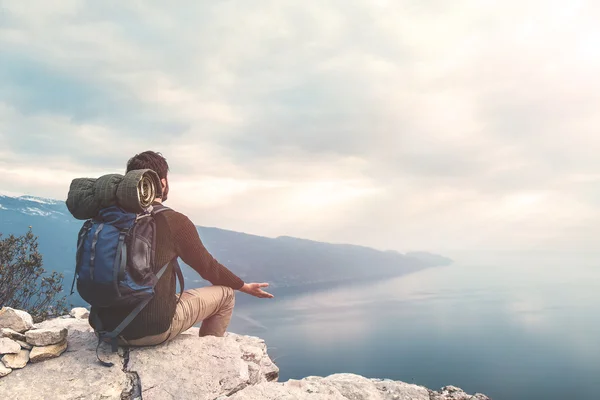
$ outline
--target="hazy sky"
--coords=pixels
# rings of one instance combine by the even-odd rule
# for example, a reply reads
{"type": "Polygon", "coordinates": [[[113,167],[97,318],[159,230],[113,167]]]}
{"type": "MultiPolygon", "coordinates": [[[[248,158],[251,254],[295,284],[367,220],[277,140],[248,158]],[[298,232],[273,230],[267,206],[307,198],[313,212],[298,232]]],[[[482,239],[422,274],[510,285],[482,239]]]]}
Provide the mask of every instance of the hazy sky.
{"type": "Polygon", "coordinates": [[[334,242],[346,242],[399,250],[426,249],[449,253],[463,249],[494,250],[592,250],[600,232],[600,11],[593,1],[472,0],[356,1],[174,1],[44,1],[0,0],[0,190],[65,199],[71,178],[123,172],[126,160],[135,153],[150,149],[164,153],[172,168],[170,205],[188,214],[196,223],[270,236],[289,235],[334,242]]]}

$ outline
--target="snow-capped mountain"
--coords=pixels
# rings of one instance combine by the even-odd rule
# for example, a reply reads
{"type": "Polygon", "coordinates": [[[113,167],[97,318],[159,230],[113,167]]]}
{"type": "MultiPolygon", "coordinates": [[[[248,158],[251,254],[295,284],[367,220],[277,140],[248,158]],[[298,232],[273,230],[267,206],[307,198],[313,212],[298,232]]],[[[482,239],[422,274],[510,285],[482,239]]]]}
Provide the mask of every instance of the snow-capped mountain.
{"type": "MultiPolygon", "coordinates": [[[[81,221],[75,220],[70,214],[64,201],[31,196],[11,196],[4,194],[0,194],[0,233],[4,235],[13,234],[19,235],[25,233],[31,227],[34,234],[38,236],[39,249],[43,257],[44,267],[48,270],[55,270],[61,272],[65,275],[64,289],[70,285],[70,280],[67,285],[67,280],[73,277],[73,263],[76,243],[72,242],[81,225],[81,221]]],[[[80,304],[81,300],[77,298],[75,303],[80,304]]]]}
{"type": "Polygon", "coordinates": [[[26,195],[20,196],[11,196],[0,193],[0,210],[9,211],[14,211],[26,215],[41,216],[55,218],[59,218],[64,217],[71,218],[64,201],[26,195]]]}

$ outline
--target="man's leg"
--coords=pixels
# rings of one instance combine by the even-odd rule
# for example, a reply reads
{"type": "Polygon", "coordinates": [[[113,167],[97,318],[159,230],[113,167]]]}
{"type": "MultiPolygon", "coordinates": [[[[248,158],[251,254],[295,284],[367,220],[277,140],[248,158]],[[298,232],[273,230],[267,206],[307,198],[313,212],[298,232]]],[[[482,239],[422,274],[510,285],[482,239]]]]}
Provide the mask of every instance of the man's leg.
{"type": "Polygon", "coordinates": [[[220,286],[210,286],[201,288],[187,290],[183,292],[181,300],[178,304],[170,331],[169,340],[202,321],[202,325],[200,331],[200,336],[223,336],[225,333],[231,319],[235,302],[235,297],[234,290],[228,287],[220,286]]]}
{"type": "Polygon", "coordinates": [[[178,303],[170,328],[165,333],[132,340],[128,340],[120,339],[120,345],[137,346],[148,346],[160,344],[173,339],[196,324],[203,321],[200,331],[200,336],[205,336],[209,335],[222,337],[225,333],[230,321],[235,303],[235,297],[234,290],[228,287],[220,286],[210,286],[201,288],[187,290],[183,292],[181,299],[178,303]]]}

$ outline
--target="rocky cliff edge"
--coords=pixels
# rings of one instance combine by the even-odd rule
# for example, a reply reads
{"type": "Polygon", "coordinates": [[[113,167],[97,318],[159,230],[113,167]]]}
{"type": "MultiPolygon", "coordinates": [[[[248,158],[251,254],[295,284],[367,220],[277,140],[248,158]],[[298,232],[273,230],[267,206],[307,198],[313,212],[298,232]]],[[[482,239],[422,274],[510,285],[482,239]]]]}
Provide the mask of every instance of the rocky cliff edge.
{"type": "Polygon", "coordinates": [[[15,370],[0,379],[0,399],[7,400],[99,399],[150,400],[177,399],[222,400],[329,399],[338,400],[490,400],[482,394],[469,395],[451,385],[436,392],[420,386],[397,381],[370,379],[351,374],[337,374],[326,377],[312,377],[278,383],[279,368],[270,360],[265,342],[259,338],[228,333],[224,338],[198,337],[198,328],[192,328],[171,342],[157,347],[121,349],[115,355],[102,346],[101,357],[114,363],[112,368],[103,367],[96,362],[96,338],[86,319],[72,315],[37,323],[36,328],[68,328],[68,348],[60,357],[15,370]]]}

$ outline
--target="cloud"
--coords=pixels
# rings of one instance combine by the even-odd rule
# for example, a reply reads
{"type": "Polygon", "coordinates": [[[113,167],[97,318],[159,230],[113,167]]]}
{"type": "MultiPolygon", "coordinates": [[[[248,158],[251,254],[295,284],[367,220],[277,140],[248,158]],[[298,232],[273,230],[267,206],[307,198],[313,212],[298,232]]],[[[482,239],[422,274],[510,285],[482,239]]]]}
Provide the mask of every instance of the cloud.
{"type": "Polygon", "coordinates": [[[0,23],[0,45],[4,51],[0,68],[0,183],[5,190],[64,198],[72,177],[122,171],[129,156],[150,148],[160,150],[171,162],[172,205],[188,213],[197,223],[274,236],[284,234],[403,250],[415,248],[451,252],[473,248],[495,250],[591,249],[590,235],[597,235],[600,138],[597,134],[600,85],[595,76],[600,65],[599,7],[590,1],[456,1],[336,1],[321,3],[261,1],[183,2],[180,7],[167,7],[159,2],[102,3],[72,0],[29,3],[5,0],[0,23]]]}

